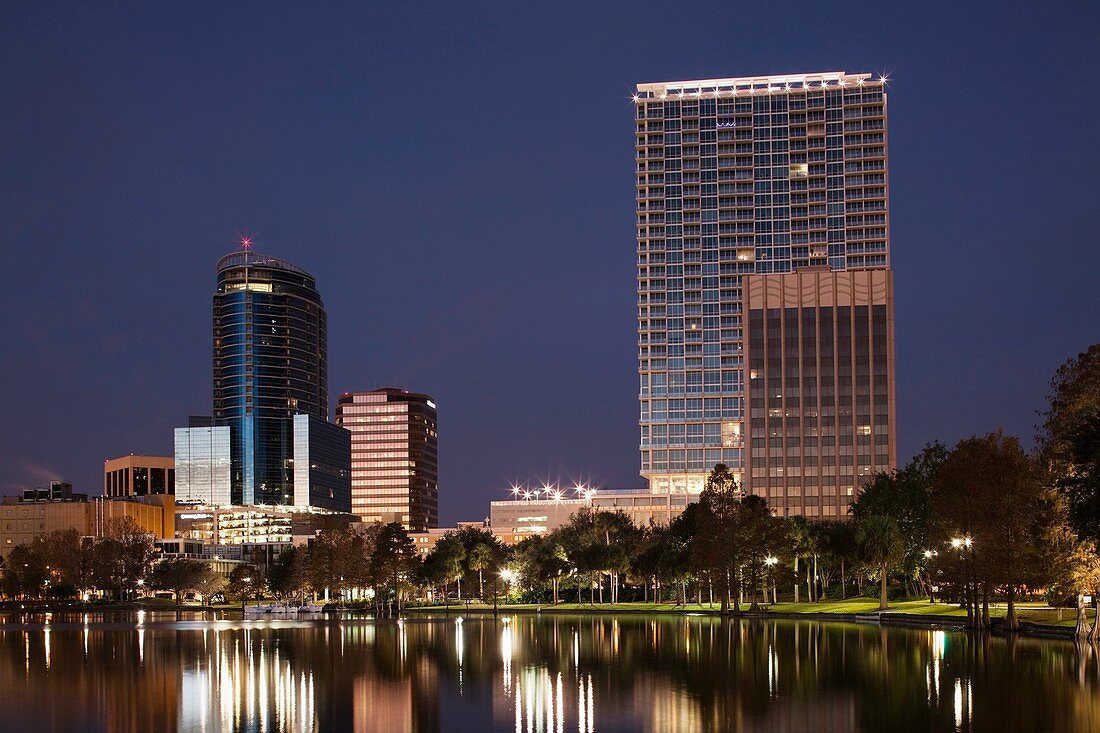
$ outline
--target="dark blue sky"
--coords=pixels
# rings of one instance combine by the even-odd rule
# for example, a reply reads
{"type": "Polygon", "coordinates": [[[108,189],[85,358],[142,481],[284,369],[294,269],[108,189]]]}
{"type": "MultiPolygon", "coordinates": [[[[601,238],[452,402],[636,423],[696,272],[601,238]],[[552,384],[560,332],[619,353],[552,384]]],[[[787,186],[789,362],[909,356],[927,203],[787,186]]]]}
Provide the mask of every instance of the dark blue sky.
{"type": "Polygon", "coordinates": [[[896,272],[899,436],[902,461],[934,437],[947,441],[1000,427],[1030,439],[1051,372],[1100,335],[1097,174],[1100,169],[1100,12],[1096,3],[921,3],[905,10],[888,3],[691,3],[637,3],[376,5],[7,3],[0,7],[0,380],[0,491],[64,476],[91,493],[100,490],[102,460],[130,452],[171,454],[171,428],[211,409],[211,296],[215,261],[248,232],[262,251],[288,259],[315,273],[330,316],[330,391],[394,385],[427,392],[439,402],[442,519],[480,518],[511,480],[588,478],[614,486],[641,486],[638,479],[631,90],[640,81],[834,70],[889,72],[893,266],[896,272]]]}

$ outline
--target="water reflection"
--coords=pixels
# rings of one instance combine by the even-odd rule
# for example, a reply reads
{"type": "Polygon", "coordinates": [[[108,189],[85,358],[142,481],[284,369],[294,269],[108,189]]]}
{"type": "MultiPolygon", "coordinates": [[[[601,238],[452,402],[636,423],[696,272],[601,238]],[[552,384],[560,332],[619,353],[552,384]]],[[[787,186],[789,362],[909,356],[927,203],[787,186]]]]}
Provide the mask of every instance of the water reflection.
{"type": "Polygon", "coordinates": [[[0,730],[65,731],[344,731],[397,733],[494,730],[533,733],[644,731],[699,733],[706,731],[1079,731],[1100,730],[1100,654],[1068,642],[969,636],[952,632],[788,622],[726,622],[713,618],[489,617],[409,618],[399,622],[353,619],[336,622],[183,620],[151,614],[146,617],[39,617],[0,625],[0,730]]]}

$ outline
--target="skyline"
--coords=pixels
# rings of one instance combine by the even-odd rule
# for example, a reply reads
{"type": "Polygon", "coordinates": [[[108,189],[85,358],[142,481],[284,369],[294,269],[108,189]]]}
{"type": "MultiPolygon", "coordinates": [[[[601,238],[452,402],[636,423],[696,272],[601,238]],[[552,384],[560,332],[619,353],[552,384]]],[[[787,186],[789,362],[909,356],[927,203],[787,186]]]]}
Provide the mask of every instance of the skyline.
{"type": "MultiPolygon", "coordinates": [[[[588,479],[612,486],[642,486],[638,470],[631,125],[634,84],[670,79],[803,72],[826,67],[890,72],[892,256],[897,282],[898,460],[904,462],[929,439],[947,441],[1001,427],[1030,442],[1049,379],[1058,365],[1094,341],[1098,322],[1090,288],[1099,259],[1083,233],[1096,229],[1087,177],[1100,155],[1083,122],[1097,109],[1083,84],[1095,67],[1082,12],[1041,10],[1033,23],[984,16],[979,9],[951,13],[957,27],[890,9],[873,16],[885,26],[912,29],[867,39],[858,54],[815,37],[860,15],[838,12],[776,62],[767,45],[740,44],[737,57],[716,40],[705,56],[653,48],[658,29],[614,26],[615,13],[605,8],[567,40],[559,20],[545,18],[550,34],[526,32],[475,59],[454,31],[463,18],[423,27],[396,10],[372,12],[382,44],[367,52],[335,18],[263,19],[238,11],[207,38],[186,11],[98,12],[6,9],[0,93],[19,102],[0,112],[5,195],[0,261],[11,282],[3,306],[5,352],[0,364],[11,399],[0,433],[0,491],[61,478],[92,494],[101,481],[101,461],[131,452],[171,455],[172,427],[210,409],[209,305],[214,264],[243,234],[255,237],[257,250],[300,264],[316,276],[330,315],[330,394],[394,386],[434,395],[440,410],[441,523],[470,518],[461,508],[503,497],[511,481],[588,479]],[[281,23],[296,23],[332,41],[278,54],[281,23]],[[510,92],[510,104],[482,104],[461,82],[510,92]],[[1038,59],[1014,52],[1022,27],[1049,52],[1038,59]],[[1067,184],[1045,188],[1028,166],[1060,172],[1067,184]],[[578,49],[608,56],[596,71],[569,52],[578,49]],[[982,22],[991,39],[966,37],[964,18],[982,22]],[[238,106],[256,108],[263,130],[232,114],[238,106]],[[189,55],[197,39],[211,44],[211,54],[189,55]],[[932,59],[921,42],[941,38],[932,59]],[[406,50],[423,39],[427,59],[406,50]],[[196,65],[188,74],[175,69],[185,58],[196,65]],[[113,38],[106,49],[87,39],[113,38]],[[126,63],[151,58],[148,69],[126,63]]],[[[473,11],[469,27],[487,20],[473,11]]]]}

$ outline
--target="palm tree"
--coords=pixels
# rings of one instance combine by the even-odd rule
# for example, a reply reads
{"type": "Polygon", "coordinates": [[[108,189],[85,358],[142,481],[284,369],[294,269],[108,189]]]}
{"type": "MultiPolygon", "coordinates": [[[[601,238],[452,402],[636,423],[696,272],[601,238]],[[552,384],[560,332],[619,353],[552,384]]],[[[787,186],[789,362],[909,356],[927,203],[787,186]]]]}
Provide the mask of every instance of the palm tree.
{"type": "Polygon", "coordinates": [[[871,515],[862,520],[856,532],[856,539],[868,560],[879,569],[880,581],[880,611],[888,609],[887,592],[887,575],[890,569],[898,564],[905,554],[904,538],[896,521],[889,517],[880,515],[871,515]]]}
{"type": "Polygon", "coordinates": [[[467,563],[470,570],[477,572],[479,581],[479,598],[484,599],[484,594],[483,571],[489,568],[493,561],[493,553],[492,548],[485,544],[477,544],[471,549],[467,555],[467,563]]]}

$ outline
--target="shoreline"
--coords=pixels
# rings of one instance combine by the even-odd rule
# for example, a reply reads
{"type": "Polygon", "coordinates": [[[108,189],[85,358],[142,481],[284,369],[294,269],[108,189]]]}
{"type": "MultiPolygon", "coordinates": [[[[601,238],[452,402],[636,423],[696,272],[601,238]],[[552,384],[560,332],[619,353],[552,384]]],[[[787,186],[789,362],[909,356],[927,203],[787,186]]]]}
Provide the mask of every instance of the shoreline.
{"type": "MultiPolygon", "coordinates": [[[[474,615],[487,616],[506,614],[572,616],[705,616],[721,618],[720,609],[712,607],[668,604],[533,604],[500,604],[495,610],[492,605],[472,603],[468,605],[413,605],[402,608],[402,614],[474,615]]],[[[965,616],[951,613],[912,613],[900,608],[882,611],[869,607],[847,611],[809,609],[803,610],[742,610],[740,614],[729,613],[730,620],[782,620],[851,623],[891,627],[937,629],[965,631],[965,616]]],[[[129,601],[87,605],[65,602],[0,602],[0,615],[114,613],[155,612],[161,613],[196,612],[227,612],[244,616],[240,605],[223,606],[155,604],[129,601]]],[[[1022,619],[1018,635],[1031,637],[1071,640],[1076,639],[1074,625],[1045,623],[1022,619]]],[[[992,620],[992,627],[984,632],[1004,637],[1003,619],[995,616],[992,620]]],[[[370,607],[339,609],[347,612],[370,614],[370,607]]]]}
{"type": "MultiPolygon", "coordinates": [[[[740,614],[729,613],[730,620],[784,620],[850,623],[905,628],[943,629],[955,631],[965,631],[965,616],[957,615],[913,613],[889,609],[881,612],[876,609],[868,611],[842,612],[810,610],[800,611],[742,610],[740,614]]],[[[530,605],[500,604],[495,614],[554,615],[632,616],[649,615],[722,617],[720,610],[715,608],[670,607],[666,608],[638,608],[584,604],[578,606],[530,605]]],[[[1058,625],[1021,621],[1018,634],[1022,636],[1070,640],[1075,640],[1075,626],[1058,625]]],[[[494,615],[493,607],[478,604],[470,606],[410,606],[403,609],[403,613],[426,613],[494,615]]],[[[1002,618],[993,617],[991,627],[981,632],[1006,637],[1002,618]]]]}

